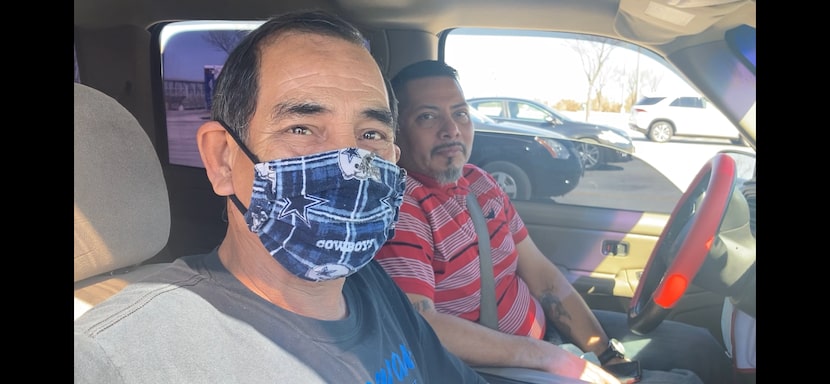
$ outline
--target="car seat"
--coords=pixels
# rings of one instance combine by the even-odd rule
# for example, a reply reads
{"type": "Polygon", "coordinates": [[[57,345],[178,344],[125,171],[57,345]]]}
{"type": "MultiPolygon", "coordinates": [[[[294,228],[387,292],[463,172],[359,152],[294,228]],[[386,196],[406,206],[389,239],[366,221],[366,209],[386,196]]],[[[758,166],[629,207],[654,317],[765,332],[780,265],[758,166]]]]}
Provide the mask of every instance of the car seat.
{"type": "Polygon", "coordinates": [[[165,249],[170,233],[170,209],[167,189],[160,162],[149,137],[129,111],[108,95],[82,84],[74,83],[74,313],[76,319],[87,310],[120,290],[129,283],[136,281],[160,269],[164,264],[140,264],[165,249]]]}

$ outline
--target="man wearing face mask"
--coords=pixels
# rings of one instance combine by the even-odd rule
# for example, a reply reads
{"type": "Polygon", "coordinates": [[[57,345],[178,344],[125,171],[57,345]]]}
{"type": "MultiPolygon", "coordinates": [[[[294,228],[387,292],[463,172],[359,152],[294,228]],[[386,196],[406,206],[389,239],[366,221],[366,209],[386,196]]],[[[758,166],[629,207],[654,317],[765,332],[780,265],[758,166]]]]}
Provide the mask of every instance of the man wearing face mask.
{"type": "Polygon", "coordinates": [[[221,244],[211,253],[180,258],[169,267],[139,283],[131,284],[75,321],[75,383],[333,383],[484,383],[482,378],[442,347],[435,333],[373,259],[380,246],[393,234],[402,198],[405,172],[394,164],[400,151],[394,143],[395,101],[357,29],[335,16],[320,12],[300,12],[274,17],[252,32],[232,51],[216,83],[211,119],[197,130],[198,148],[215,193],[228,197],[228,230],[221,244]]]}

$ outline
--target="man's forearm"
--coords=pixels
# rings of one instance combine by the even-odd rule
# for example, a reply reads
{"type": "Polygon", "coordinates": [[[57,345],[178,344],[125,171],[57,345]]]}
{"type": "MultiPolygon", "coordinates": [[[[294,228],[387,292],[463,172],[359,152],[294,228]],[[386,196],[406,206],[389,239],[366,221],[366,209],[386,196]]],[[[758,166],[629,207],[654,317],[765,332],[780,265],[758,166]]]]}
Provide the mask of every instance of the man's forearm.
{"type": "Polygon", "coordinates": [[[517,336],[490,329],[475,322],[451,315],[440,313],[425,307],[432,303],[426,302],[413,303],[423,316],[430,324],[446,347],[469,365],[476,366],[493,366],[520,367],[546,370],[550,359],[550,355],[557,353],[548,342],[525,336],[517,336]]]}
{"type": "Polygon", "coordinates": [[[538,298],[544,309],[547,320],[554,325],[559,332],[584,351],[599,354],[604,351],[607,346],[608,338],[595,316],[583,299],[569,284],[562,289],[555,290],[551,289],[545,290],[538,298]]]}
{"type": "Polygon", "coordinates": [[[562,336],[567,338],[584,351],[598,354],[604,351],[607,344],[608,338],[590,308],[559,268],[543,255],[529,237],[518,244],[520,254],[518,271],[520,276],[527,285],[533,295],[541,304],[549,324],[553,324],[562,336]]]}

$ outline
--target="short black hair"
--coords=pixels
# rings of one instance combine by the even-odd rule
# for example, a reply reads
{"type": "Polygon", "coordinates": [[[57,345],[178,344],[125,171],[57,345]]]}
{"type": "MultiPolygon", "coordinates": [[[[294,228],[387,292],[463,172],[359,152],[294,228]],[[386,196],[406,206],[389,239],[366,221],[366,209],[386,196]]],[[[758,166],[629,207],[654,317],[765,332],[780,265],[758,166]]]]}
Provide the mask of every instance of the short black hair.
{"type": "MultiPolygon", "coordinates": [[[[259,81],[259,69],[262,49],[276,39],[290,32],[300,32],[339,38],[358,46],[365,47],[365,39],[359,30],[347,21],[333,13],[316,9],[289,12],[271,17],[260,26],[246,35],[240,43],[231,51],[217,80],[213,95],[213,102],[210,119],[223,122],[234,132],[243,143],[247,140],[250,119],[256,108],[256,101],[260,86],[259,81]]],[[[387,88],[393,120],[397,120],[397,103],[388,81],[384,75],[384,82],[387,88]]],[[[297,60],[303,60],[298,55],[297,60]]]]}
{"type": "Polygon", "coordinates": [[[458,74],[457,70],[443,62],[435,60],[423,60],[409,65],[400,70],[391,81],[392,88],[395,94],[401,94],[403,88],[409,81],[426,77],[450,77],[458,82],[458,74]]]}

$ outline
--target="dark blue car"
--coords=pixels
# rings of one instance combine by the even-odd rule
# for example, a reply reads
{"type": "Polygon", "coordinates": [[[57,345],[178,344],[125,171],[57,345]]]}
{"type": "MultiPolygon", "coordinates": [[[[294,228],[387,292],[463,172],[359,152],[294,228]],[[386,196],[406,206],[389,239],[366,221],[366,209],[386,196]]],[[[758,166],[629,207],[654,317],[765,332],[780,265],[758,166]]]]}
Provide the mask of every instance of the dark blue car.
{"type": "Polygon", "coordinates": [[[625,130],[617,128],[572,120],[542,103],[527,99],[504,97],[481,97],[468,99],[469,105],[498,122],[511,122],[534,126],[560,134],[567,138],[580,141],[577,145],[586,170],[599,168],[608,163],[630,161],[635,149],[632,140],[625,130]]]}
{"type": "Polygon", "coordinates": [[[513,200],[549,200],[553,197],[565,195],[576,187],[583,174],[583,165],[574,142],[561,135],[542,129],[515,123],[499,123],[471,108],[470,112],[475,128],[474,141],[469,162],[477,165],[490,173],[499,183],[502,188],[513,200]]]}

